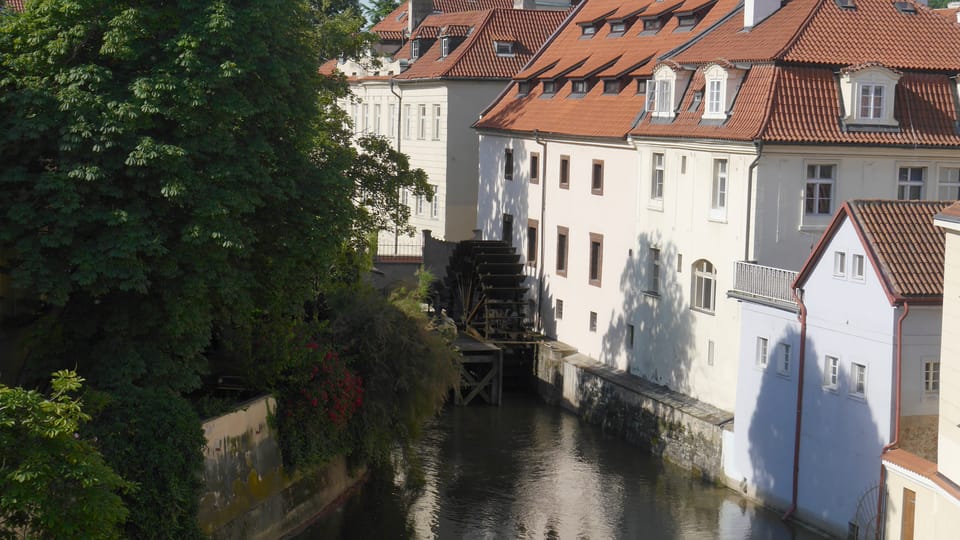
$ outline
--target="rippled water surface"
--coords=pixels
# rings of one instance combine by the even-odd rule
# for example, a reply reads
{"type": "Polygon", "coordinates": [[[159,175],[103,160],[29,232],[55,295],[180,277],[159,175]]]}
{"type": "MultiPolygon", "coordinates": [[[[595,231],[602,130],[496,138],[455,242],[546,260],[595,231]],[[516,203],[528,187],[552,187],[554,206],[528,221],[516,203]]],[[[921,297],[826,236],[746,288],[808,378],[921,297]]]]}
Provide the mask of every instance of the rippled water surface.
{"type": "Polygon", "coordinates": [[[622,538],[663,539],[815,539],[810,533],[783,524],[776,515],[746,502],[731,491],[701,482],[686,471],[664,464],[636,448],[579,421],[575,416],[526,396],[507,395],[502,407],[450,407],[429,429],[416,451],[420,459],[424,484],[417,490],[403,488],[403,478],[382,474],[374,477],[341,509],[321,519],[296,538],[425,538],[458,539],[528,538],[595,539],[622,538]]]}

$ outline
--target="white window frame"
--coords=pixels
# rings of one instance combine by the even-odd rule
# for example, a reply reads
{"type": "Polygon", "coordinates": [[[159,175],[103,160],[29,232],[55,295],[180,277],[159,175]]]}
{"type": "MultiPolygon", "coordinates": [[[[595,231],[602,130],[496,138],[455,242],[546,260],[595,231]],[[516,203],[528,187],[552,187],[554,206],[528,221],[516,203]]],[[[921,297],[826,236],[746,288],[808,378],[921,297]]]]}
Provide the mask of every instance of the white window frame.
{"type": "Polygon", "coordinates": [[[851,257],[851,279],[858,281],[864,281],[865,267],[865,254],[854,253],[851,257]]]}
{"type": "Polygon", "coordinates": [[[777,347],[777,370],[780,375],[789,376],[792,364],[792,360],[791,356],[792,352],[792,346],[788,343],[780,343],[777,347]]]}
{"type": "Polygon", "coordinates": [[[571,81],[571,95],[575,95],[580,96],[584,95],[588,92],[589,88],[588,81],[585,79],[575,79],[571,81]]]}
{"type": "Polygon", "coordinates": [[[756,337],[756,350],[755,363],[758,368],[762,370],[768,366],[769,356],[769,341],[767,337],[756,337]]]}
{"type": "Polygon", "coordinates": [[[840,375],[840,360],[839,356],[829,354],[824,356],[823,383],[823,387],[828,390],[836,391],[839,387],[840,375]]]}
{"type": "Polygon", "coordinates": [[[381,115],[381,105],[378,103],[373,106],[374,111],[373,122],[374,133],[379,135],[382,134],[381,115]]]}
{"type": "Polygon", "coordinates": [[[837,278],[846,278],[846,252],[837,250],[839,251],[834,251],[833,264],[833,276],[837,278]]]}
{"type": "Polygon", "coordinates": [[[442,37],[441,40],[441,48],[440,55],[442,59],[448,56],[450,51],[450,46],[451,42],[449,37],[442,37]]]}
{"type": "Polygon", "coordinates": [[[849,392],[850,396],[858,398],[865,398],[867,389],[867,375],[868,369],[867,365],[855,362],[850,363],[850,381],[849,392]]]}
{"type": "Polygon", "coordinates": [[[896,86],[902,74],[881,66],[872,66],[866,68],[843,72],[840,78],[840,85],[841,95],[845,111],[844,121],[858,125],[897,126],[898,122],[893,116],[893,106],[896,86]]]}
{"type": "Polygon", "coordinates": [[[938,187],[937,196],[938,200],[960,200],[960,165],[940,165],[938,168],[938,187]]]}
{"type": "Polygon", "coordinates": [[[649,267],[649,277],[646,292],[653,295],[659,296],[661,288],[660,284],[661,278],[661,260],[660,262],[661,250],[657,247],[648,247],[649,267]]]}
{"type": "Polygon", "coordinates": [[[691,309],[712,315],[715,313],[716,303],[717,275],[716,268],[708,259],[698,259],[692,266],[692,277],[693,279],[691,291],[691,309]]]}
{"type": "Polygon", "coordinates": [[[441,114],[441,104],[434,104],[432,108],[432,112],[433,114],[432,118],[433,122],[432,139],[435,140],[440,140],[441,114]]]}
{"type": "Polygon", "coordinates": [[[494,41],[494,51],[496,56],[501,57],[511,57],[515,56],[515,46],[514,42],[508,41],[494,41]]]}
{"type": "Polygon", "coordinates": [[[728,173],[729,161],[725,158],[717,158],[713,160],[713,175],[711,195],[711,203],[709,219],[715,221],[725,222],[727,218],[727,206],[729,182],[728,173]]]}
{"type": "Polygon", "coordinates": [[[424,210],[424,202],[425,198],[424,195],[417,195],[416,200],[416,211],[417,215],[423,214],[424,210]]]}
{"type": "Polygon", "coordinates": [[[941,385],[941,363],[939,359],[934,360],[925,360],[923,364],[923,380],[924,392],[927,394],[939,394],[941,385]]]}
{"type": "Polygon", "coordinates": [[[438,218],[439,214],[439,193],[438,186],[434,185],[434,194],[431,203],[431,218],[438,218]]]}
{"type": "Polygon", "coordinates": [[[426,111],[426,104],[418,104],[418,113],[417,140],[425,140],[426,138],[427,125],[426,118],[427,118],[426,111]]]}
{"type": "Polygon", "coordinates": [[[662,203],[663,199],[665,182],[665,153],[661,152],[653,152],[651,159],[651,184],[650,197],[651,201],[662,203]]]}
{"type": "Polygon", "coordinates": [[[862,83],[858,85],[858,91],[856,96],[858,109],[857,114],[858,119],[863,120],[877,121],[884,119],[884,101],[886,98],[886,85],[875,83],[862,83]]]}
{"type": "Polygon", "coordinates": [[[369,133],[369,123],[370,121],[369,106],[367,103],[363,103],[361,108],[362,118],[362,132],[365,134],[369,133]]]}
{"type": "Polygon", "coordinates": [[[707,80],[706,85],[707,89],[706,92],[707,98],[705,111],[703,117],[706,118],[721,119],[725,118],[724,104],[725,100],[724,92],[725,86],[725,80],[718,78],[712,78],[707,80]]]}
{"type": "Polygon", "coordinates": [[[404,134],[403,139],[410,140],[412,136],[412,105],[406,104],[403,111],[404,115],[404,134]]]}
{"type": "Polygon", "coordinates": [[[353,123],[354,134],[358,134],[360,131],[360,122],[359,103],[351,103],[351,119],[353,123]]]}
{"type": "Polygon", "coordinates": [[[415,59],[419,58],[420,54],[420,43],[419,39],[411,40],[411,45],[410,49],[411,53],[411,59],[415,59]]]}
{"type": "Polygon", "coordinates": [[[397,117],[396,114],[397,108],[397,104],[391,102],[388,107],[388,120],[386,134],[391,137],[394,137],[393,126],[395,125],[397,117]]]}
{"type": "Polygon", "coordinates": [[[898,165],[897,186],[897,200],[923,200],[924,198],[928,167],[924,165],[918,165],[903,164],[898,165]],[[914,173],[919,170],[920,178],[918,182],[914,173]]]}
{"type": "Polygon", "coordinates": [[[832,216],[836,194],[836,179],[838,167],[837,163],[805,163],[806,177],[803,195],[803,212],[805,216],[832,216]],[[825,199],[827,204],[826,211],[823,211],[823,203],[825,199]],[[824,175],[824,170],[830,170],[829,176],[824,175]],[[827,189],[828,193],[824,197],[823,188],[827,189]]]}

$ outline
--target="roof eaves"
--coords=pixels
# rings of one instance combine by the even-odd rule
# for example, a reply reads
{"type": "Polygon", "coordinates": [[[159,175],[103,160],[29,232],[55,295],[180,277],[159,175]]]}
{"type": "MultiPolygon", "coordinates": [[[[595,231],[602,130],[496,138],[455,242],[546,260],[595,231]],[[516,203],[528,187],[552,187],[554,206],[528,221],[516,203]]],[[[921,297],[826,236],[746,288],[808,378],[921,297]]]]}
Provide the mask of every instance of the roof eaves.
{"type": "Polygon", "coordinates": [[[835,214],[817,243],[811,251],[794,280],[791,286],[794,289],[802,289],[804,285],[825,251],[828,245],[839,229],[845,219],[850,218],[851,212],[848,202],[844,202],[840,209],[835,214]]]}

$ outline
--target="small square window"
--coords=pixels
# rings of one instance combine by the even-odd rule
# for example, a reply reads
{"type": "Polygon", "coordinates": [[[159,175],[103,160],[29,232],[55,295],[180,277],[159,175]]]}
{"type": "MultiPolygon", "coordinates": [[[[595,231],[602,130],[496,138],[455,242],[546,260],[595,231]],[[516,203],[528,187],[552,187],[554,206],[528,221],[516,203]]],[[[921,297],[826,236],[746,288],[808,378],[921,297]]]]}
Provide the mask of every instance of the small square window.
{"type": "Polygon", "coordinates": [[[623,34],[626,30],[626,23],[623,21],[610,22],[610,34],[623,34]]]}
{"type": "Polygon", "coordinates": [[[585,25],[581,26],[581,36],[592,36],[596,34],[596,27],[592,25],[585,25]]]}
{"type": "Polygon", "coordinates": [[[597,332],[597,313],[592,311],[589,314],[589,328],[590,332],[597,332]]]}
{"type": "Polygon", "coordinates": [[[544,80],[543,83],[543,95],[551,95],[556,92],[557,84],[555,80],[544,80]]]}
{"type": "Polygon", "coordinates": [[[582,95],[586,94],[589,88],[588,81],[583,79],[579,79],[577,80],[573,80],[571,84],[571,95],[582,95]]]}
{"type": "Polygon", "coordinates": [[[536,266],[537,259],[539,228],[539,222],[536,220],[528,219],[527,238],[527,255],[526,260],[528,265],[532,266],[536,266]]]}
{"type": "Polygon", "coordinates": [[[618,80],[604,80],[603,94],[618,94],[621,88],[620,81],[618,80]]]}
{"type": "Polygon", "coordinates": [[[940,361],[926,361],[924,364],[924,390],[928,393],[938,393],[940,389],[940,361]]]}
{"type": "Polygon", "coordinates": [[[839,379],[839,357],[827,355],[825,357],[824,374],[823,372],[824,380],[823,386],[828,389],[835,389],[838,387],[839,379]]]}
{"type": "Polygon", "coordinates": [[[643,21],[643,32],[655,32],[659,30],[661,26],[661,19],[647,19],[643,21]]]}
{"type": "Polygon", "coordinates": [[[760,369],[766,368],[768,361],[768,339],[763,337],[757,337],[756,348],[756,364],[760,369]]]}
{"type": "Polygon", "coordinates": [[[884,89],[883,85],[877,84],[861,84],[860,90],[859,117],[863,119],[878,120],[883,118],[883,109],[884,89]]]}
{"type": "Polygon", "coordinates": [[[856,363],[851,363],[851,369],[850,394],[859,397],[864,397],[866,389],[866,373],[867,369],[865,365],[856,363]]]}
{"type": "Polygon", "coordinates": [[[628,323],[626,330],[626,345],[628,349],[632,349],[634,347],[635,329],[634,325],[628,323]]]}
{"type": "Polygon", "coordinates": [[[559,182],[559,187],[565,189],[569,189],[569,180],[570,160],[569,156],[561,156],[560,159],[559,182]]]}
{"type": "Polygon", "coordinates": [[[852,254],[852,264],[851,273],[854,280],[862,281],[864,278],[864,255],[860,254],[852,254]]]}
{"type": "Polygon", "coordinates": [[[834,263],[833,276],[842,278],[846,276],[846,253],[841,251],[834,252],[834,263]]]}
{"type": "Polygon", "coordinates": [[[960,168],[956,167],[942,167],[940,170],[940,175],[938,189],[938,200],[960,200],[960,168]]]}
{"type": "Polygon", "coordinates": [[[568,242],[569,233],[566,227],[557,226],[557,239],[556,262],[556,274],[564,278],[567,274],[568,242]]]}
{"type": "Polygon", "coordinates": [[[603,193],[604,167],[604,162],[601,160],[593,160],[592,167],[591,194],[602,195],[603,193]]]}
{"type": "Polygon", "coordinates": [[[535,184],[539,183],[540,168],[539,161],[540,156],[539,153],[531,153],[530,158],[530,183],[535,184]]]}
{"type": "Polygon", "coordinates": [[[901,200],[923,200],[923,191],[926,175],[926,167],[899,167],[897,199],[901,200]]]}
{"type": "Polygon", "coordinates": [[[647,79],[636,79],[636,94],[641,95],[645,95],[646,93],[647,79]]]}
{"type": "Polygon", "coordinates": [[[590,233],[589,256],[589,284],[599,287],[602,283],[603,244],[603,235],[590,233]]]}
{"type": "Polygon", "coordinates": [[[555,315],[557,320],[562,320],[563,318],[564,301],[558,298],[555,305],[555,315]]]}
{"type": "Polygon", "coordinates": [[[531,90],[531,83],[528,81],[523,81],[518,83],[517,88],[517,92],[519,96],[525,96],[529,94],[531,90]]]}

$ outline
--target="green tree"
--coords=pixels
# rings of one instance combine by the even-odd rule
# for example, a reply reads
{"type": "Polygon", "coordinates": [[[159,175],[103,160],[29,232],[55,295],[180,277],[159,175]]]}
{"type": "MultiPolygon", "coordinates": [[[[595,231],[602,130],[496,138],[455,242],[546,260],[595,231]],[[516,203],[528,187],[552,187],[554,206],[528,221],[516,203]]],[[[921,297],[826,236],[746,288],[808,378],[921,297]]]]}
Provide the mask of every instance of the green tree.
{"type": "Polygon", "coordinates": [[[371,25],[375,25],[395,10],[400,4],[400,0],[373,0],[369,6],[364,10],[371,25]]]}
{"type": "Polygon", "coordinates": [[[52,378],[52,392],[49,398],[36,391],[0,385],[0,538],[120,538],[120,527],[128,516],[119,493],[134,488],[106,464],[98,450],[88,441],[79,436],[80,426],[91,418],[83,412],[81,401],[72,396],[80,390],[83,379],[73,372],[59,370],[52,378]]]}

